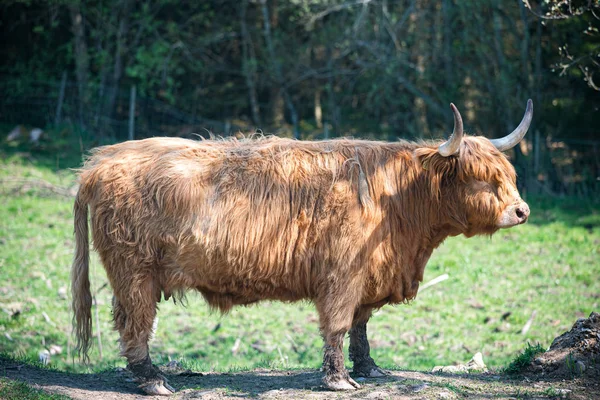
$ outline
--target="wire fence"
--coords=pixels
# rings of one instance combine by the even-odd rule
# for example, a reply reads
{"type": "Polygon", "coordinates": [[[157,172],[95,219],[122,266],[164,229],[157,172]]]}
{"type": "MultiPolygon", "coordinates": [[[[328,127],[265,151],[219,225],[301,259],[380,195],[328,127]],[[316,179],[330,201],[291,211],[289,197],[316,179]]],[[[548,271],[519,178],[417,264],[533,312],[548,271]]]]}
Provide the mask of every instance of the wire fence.
{"type": "MultiPolygon", "coordinates": [[[[139,95],[133,87],[114,87],[96,84],[86,87],[87,99],[80,102],[79,86],[64,73],[62,79],[52,82],[19,79],[0,79],[0,123],[46,128],[63,124],[71,124],[82,129],[93,144],[100,144],[156,136],[194,137],[196,133],[206,137],[212,134],[227,136],[238,131],[247,132],[253,129],[251,125],[243,126],[226,121],[213,120],[200,115],[184,111],[164,101],[139,95]]],[[[600,141],[574,138],[554,138],[537,132],[528,134],[527,140],[521,148],[523,156],[515,160],[521,190],[535,194],[591,196],[600,194],[600,141]]]]}
{"type": "Polygon", "coordinates": [[[73,81],[69,81],[64,74],[63,79],[53,82],[30,81],[26,82],[10,79],[1,79],[0,90],[4,95],[0,100],[0,121],[9,124],[23,124],[31,126],[47,127],[64,123],[76,124],[100,142],[111,142],[156,136],[186,136],[194,132],[215,132],[221,135],[227,135],[236,129],[243,128],[226,121],[218,121],[182,111],[168,103],[157,99],[135,95],[135,88],[113,87],[106,85],[90,84],[86,89],[86,99],[80,102],[79,86],[73,81]]]}

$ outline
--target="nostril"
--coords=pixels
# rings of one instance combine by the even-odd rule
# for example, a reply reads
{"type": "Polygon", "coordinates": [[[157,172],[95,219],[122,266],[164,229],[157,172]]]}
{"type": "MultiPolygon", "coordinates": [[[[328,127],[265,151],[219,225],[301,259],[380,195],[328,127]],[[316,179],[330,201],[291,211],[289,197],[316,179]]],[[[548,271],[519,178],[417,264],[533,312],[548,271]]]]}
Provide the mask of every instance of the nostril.
{"type": "Polygon", "coordinates": [[[524,219],[526,216],[524,210],[521,208],[517,208],[515,212],[516,212],[516,216],[520,219],[524,219]]]}

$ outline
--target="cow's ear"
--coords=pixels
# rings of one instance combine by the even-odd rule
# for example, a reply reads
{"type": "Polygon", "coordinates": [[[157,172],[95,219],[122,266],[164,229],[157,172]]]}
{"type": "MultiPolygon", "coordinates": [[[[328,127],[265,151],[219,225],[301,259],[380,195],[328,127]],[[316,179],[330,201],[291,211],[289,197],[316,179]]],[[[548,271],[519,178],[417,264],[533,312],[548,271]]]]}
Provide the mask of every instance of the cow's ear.
{"type": "Polygon", "coordinates": [[[454,175],[458,164],[458,157],[455,156],[451,157],[447,157],[443,156],[439,153],[437,148],[422,147],[415,151],[416,158],[421,169],[429,174],[438,175],[441,177],[449,177],[454,175]]]}

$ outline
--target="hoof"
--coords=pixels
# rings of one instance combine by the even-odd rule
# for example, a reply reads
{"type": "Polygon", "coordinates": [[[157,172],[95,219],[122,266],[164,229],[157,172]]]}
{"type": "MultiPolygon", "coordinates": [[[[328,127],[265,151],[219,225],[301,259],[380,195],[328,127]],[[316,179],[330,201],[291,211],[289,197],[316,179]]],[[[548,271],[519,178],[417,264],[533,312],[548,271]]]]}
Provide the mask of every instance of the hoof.
{"type": "Polygon", "coordinates": [[[378,378],[386,376],[387,374],[386,372],[378,367],[376,367],[371,369],[367,377],[372,378],[378,378]]]}
{"type": "Polygon", "coordinates": [[[334,380],[325,378],[324,383],[327,388],[331,390],[338,391],[343,391],[359,389],[361,386],[355,381],[349,377],[337,379],[334,380]]]}
{"type": "Polygon", "coordinates": [[[173,394],[176,390],[166,382],[160,382],[154,381],[152,382],[148,382],[139,386],[146,394],[151,395],[163,395],[167,396],[173,394]]]}
{"type": "Polygon", "coordinates": [[[379,378],[388,375],[387,372],[376,366],[371,367],[363,368],[353,370],[353,375],[356,376],[368,378],[379,378]]]}

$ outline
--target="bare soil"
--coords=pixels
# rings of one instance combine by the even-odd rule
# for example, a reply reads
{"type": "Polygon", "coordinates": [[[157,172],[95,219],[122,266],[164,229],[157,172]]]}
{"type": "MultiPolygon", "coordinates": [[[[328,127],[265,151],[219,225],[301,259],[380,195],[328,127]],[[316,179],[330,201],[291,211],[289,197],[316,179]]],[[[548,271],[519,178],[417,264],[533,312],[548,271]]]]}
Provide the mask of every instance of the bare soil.
{"type": "Polygon", "coordinates": [[[587,319],[579,319],[573,326],[571,330],[555,338],[548,351],[536,358],[528,369],[529,374],[542,376],[553,379],[569,379],[576,376],[586,378],[600,382],[600,314],[593,311],[587,319]]]}
{"type": "MultiPolygon", "coordinates": [[[[514,379],[498,374],[466,374],[462,375],[436,374],[411,371],[391,371],[387,377],[361,381],[362,389],[350,392],[333,392],[323,389],[320,384],[321,372],[314,370],[288,371],[255,370],[250,372],[232,373],[209,373],[190,376],[188,372],[167,373],[168,381],[179,390],[170,399],[237,399],[244,397],[275,399],[308,398],[317,400],[334,398],[347,399],[456,399],[460,398],[489,399],[535,398],[540,399],[560,398],[581,399],[600,399],[600,382],[582,377],[571,379],[533,379],[529,377],[514,379]]],[[[75,399],[133,400],[154,398],[142,394],[127,371],[118,369],[97,374],[72,374],[5,362],[0,365],[0,371],[4,377],[25,381],[35,387],[49,392],[63,394],[75,399]]]]}
{"type": "MultiPolygon", "coordinates": [[[[600,314],[592,313],[589,318],[578,320],[570,331],[556,338],[548,352],[536,357],[520,376],[512,377],[499,373],[475,373],[459,374],[431,373],[412,371],[390,371],[386,377],[359,381],[363,388],[349,392],[333,392],[325,390],[321,385],[322,372],[315,370],[274,371],[261,369],[248,372],[230,373],[196,373],[181,368],[175,363],[161,367],[169,381],[178,391],[168,398],[175,399],[236,399],[248,397],[266,399],[408,399],[514,399],[518,398],[543,399],[565,398],[578,400],[600,399],[600,314]]],[[[149,399],[154,397],[144,396],[136,386],[128,370],[118,369],[96,374],[73,374],[40,368],[0,358],[0,376],[23,381],[48,392],[63,394],[75,399],[95,399],[118,400],[149,399]]]]}

